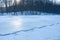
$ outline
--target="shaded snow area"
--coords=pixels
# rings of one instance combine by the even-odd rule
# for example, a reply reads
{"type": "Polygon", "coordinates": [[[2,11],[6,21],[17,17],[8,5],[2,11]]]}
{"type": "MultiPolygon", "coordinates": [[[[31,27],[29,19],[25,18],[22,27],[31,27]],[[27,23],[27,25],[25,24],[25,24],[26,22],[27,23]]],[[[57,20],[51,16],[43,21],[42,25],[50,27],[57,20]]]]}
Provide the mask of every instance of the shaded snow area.
{"type": "Polygon", "coordinates": [[[4,15],[2,16],[7,16],[16,15],[14,16],[19,15],[17,16],[24,15],[57,15],[59,14],[49,13],[36,11],[23,11],[21,12],[16,12],[4,13],[0,13],[0,16],[4,15]]]}
{"type": "Polygon", "coordinates": [[[33,16],[29,15],[31,16],[0,16],[0,40],[60,40],[60,15],[36,15],[38,16],[34,15],[35,16],[31,15],[33,16]]]}

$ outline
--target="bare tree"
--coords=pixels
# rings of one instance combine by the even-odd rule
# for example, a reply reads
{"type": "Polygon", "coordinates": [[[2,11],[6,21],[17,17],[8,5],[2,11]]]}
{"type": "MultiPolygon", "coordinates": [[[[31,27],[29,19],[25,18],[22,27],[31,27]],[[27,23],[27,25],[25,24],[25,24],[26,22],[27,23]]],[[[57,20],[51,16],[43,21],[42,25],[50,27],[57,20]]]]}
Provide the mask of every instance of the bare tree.
{"type": "Polygon", "coordinates": [[[7,11],[7,6],[8,8],[7,1],[8,0],[3,0],[4,3],[6,8],[6,13],[7,11]]]}

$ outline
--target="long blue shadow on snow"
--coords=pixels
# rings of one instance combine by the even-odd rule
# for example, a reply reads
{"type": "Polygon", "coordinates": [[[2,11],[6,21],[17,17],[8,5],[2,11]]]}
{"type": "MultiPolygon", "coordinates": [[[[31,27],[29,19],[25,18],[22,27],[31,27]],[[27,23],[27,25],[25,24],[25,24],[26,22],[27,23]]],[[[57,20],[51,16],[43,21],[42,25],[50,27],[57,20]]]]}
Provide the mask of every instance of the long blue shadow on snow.
{"type": "MultiPolygon", "coordinates": [[[[4,34],[0,34],[0,36],[6,36],[16,34],[21,32],[25,32],[32,31],[36,29],[40,29],[50,26],[54,26],[55,24],[50,24],[52,25],[47,25],[39,27],[35,27],[30,29],[24,30],[20,30],[15,32],[4,34]]],[[[58,24],[60,24],[60,23],[55,23],[58,24]]]]}

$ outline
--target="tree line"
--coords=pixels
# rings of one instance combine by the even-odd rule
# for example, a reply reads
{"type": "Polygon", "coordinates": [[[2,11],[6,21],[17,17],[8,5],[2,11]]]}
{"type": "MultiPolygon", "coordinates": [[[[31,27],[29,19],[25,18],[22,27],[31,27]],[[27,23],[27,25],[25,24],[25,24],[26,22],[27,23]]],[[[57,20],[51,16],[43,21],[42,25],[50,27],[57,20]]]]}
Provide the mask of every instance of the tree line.
{"type": "Polygon", "coordinates": [[[19,2],[19,4],[16,3],[16,0],[14,0],[14,2],[13,5],[11,6],[11,4],[10,4],[12,1],[8,1],[9,4],[7,5],[7,0],[4,0],[5,3],[5,7],[0,7],[1,10],[1,12],[17,12],[17,11],[39,11],[39,12],[48,12],[48,13],[60,13],[60,5],[55,5],[55,4],[53,4],[53,2],[48,2],[48,0],[45,0],[45,3],[44,0],[42,1],[42,0],[36,0],[35,2],[34,0],[26,0],[26,1],[25,0],[21,0],[21,2],[19,2]],[[3,11],[2,11],[3,8],[3,11]],[[8,5],[9,5],[9,6],[8,5]]]}

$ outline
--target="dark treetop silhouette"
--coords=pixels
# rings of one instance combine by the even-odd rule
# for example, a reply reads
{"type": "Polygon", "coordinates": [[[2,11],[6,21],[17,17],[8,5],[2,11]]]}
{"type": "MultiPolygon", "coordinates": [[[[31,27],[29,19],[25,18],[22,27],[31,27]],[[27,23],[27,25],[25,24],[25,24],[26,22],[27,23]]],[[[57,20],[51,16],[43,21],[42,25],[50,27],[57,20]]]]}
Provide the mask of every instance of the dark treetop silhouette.
{"type": "MultiPolygon", "coordinates": [[[[5,3],[6,7],[0,7],[1,12],[11,12],[24,11],[33,11],[46,12],[51,13],[55,13],[59,14],[60,12],[60,5],[54,4],[53,2],[49,2],[48,0],[43,1],[45,0],[21,0],[21,1],[18,5],[16,2],[16,0],[15,0],[12,6],[9,4],[9,8],[6,4],[7,4],[6,0],[5,3]]],[[[9,3],[11,2],[10,0],[9,3]]],[[[52,0],[52,1],[53,1],[54,0],[52,0]]]]}

